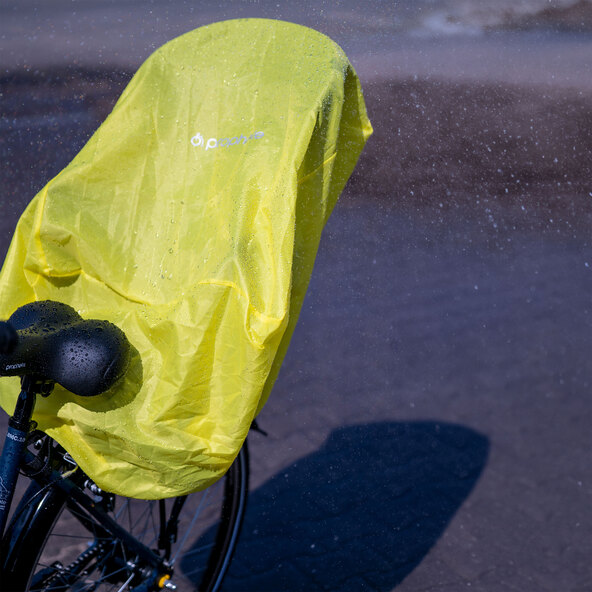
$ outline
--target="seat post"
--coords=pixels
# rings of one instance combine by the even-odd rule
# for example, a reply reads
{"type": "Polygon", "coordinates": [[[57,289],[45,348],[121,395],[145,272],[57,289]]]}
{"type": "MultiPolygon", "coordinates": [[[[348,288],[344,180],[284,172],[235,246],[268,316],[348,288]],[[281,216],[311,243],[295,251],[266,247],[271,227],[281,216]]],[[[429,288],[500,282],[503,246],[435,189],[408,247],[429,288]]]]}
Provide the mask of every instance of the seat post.
{"type": "Polygon", "coordinates": [[[18,477],[22,455],[25,449],[29,433],[35,424],[31,420],[37,395],[47,396],[52,390],[54,383],[34,376],[24,376],[21,380],[21,389],[13,415],[9,420],[9,425],[4,445],[0,459],[0,537],[2,536],[6,523],[18,477]]]}
{"type": "Polygon", "coordinates": [[[54,382],[30,375],[24,375],[21,380],[21,391],[18,398],[13,415],[9,420],[9,426],[27,434],[31,427],[31,419],[34,409],[37,395],[48,396],[53,388],[54,382]]]}

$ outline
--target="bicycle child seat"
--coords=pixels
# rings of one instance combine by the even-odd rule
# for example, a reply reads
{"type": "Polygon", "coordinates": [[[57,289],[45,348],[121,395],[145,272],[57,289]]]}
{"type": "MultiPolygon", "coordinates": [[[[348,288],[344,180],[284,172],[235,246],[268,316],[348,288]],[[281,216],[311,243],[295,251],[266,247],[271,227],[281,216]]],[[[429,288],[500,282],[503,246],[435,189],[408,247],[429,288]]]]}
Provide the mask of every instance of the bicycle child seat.
{"type": "Polygon", "coordinates": [[[107,321],[82,319],[72,307],[59,302],[43,301],[28,304],[16,310],[7,322],[16,332],[10,352],[0,355],[0,376],[19,376],[32,375],[58,383],[69,391],[80,396],[96,396],[110,388],[122,376],[129,364],[130,345],[121,329],[107,321]]]}
{"type": "MultiPolygon", "coordinates": [[[[34,421],[67,450],[100,488],[126,496],[152,499],[180,495],[206,487],[227,471],[246,437],[253,420],[267,399],[290,341],[310,277],[323,227],[371,132],[358,79],[342,50],[324,35],[299,25],[264,19],[243,19],[216,23],[185,34],[161,47],[139,68],[108,117],[71,163],[39,192],[20,219],[0,279],[0,318],[6,318],[19,306],[42,299],[66,302],[88,318],[107,319],[123,329],[135,352],[129,372],[105,397],[77,399],[59,387],[36,406],[34,421]]],[[[0,404],[7,410],[14,404],[15,389],[0,382],[0,404]]]]}

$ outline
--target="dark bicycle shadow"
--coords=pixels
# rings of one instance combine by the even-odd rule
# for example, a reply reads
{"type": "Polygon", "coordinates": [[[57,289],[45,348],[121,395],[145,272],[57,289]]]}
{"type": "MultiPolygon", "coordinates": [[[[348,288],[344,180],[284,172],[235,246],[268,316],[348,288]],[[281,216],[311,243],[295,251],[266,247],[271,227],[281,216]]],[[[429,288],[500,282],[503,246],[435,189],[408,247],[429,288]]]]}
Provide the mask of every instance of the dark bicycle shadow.
{"type": "Polygon", "coordinates": [[[266,591],[338,590],[342,592],[364,590],[389,591],[403,580],[421,561],[438,539],[477,481],[487,461],[489,446],[487,438],[466,427],[436,422],[392,423],[387,422],[346,427],[333,431],[321,449],[283,470],[251,494],[240,541],[224,586],[226,592],[251,590],[266,591]]]}

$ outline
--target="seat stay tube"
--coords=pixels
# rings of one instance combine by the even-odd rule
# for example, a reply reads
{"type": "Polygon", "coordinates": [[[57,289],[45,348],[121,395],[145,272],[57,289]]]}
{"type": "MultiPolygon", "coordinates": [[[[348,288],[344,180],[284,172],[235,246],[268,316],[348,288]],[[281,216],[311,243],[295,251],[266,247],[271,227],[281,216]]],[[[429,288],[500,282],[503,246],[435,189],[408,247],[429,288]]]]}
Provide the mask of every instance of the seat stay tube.
{"type": "MultiPolygon", "coordinates": [[[[68,503],[77,505],[93,517],[104,531],[125,543],[127,549],[136,554],[149,565],[163,573],[167,573],[170,569],[166,561],[145,545],[132,536],[102,509],[101,505],[94,502],[94,500],[85,493],[69,478],[54,470],[48,468],[34,478],[39,484],[60,488],[69,498],[68,503]]],[[[34,466],[34,456],[26,450],[24,456],[24,464],[34,466]]]]}

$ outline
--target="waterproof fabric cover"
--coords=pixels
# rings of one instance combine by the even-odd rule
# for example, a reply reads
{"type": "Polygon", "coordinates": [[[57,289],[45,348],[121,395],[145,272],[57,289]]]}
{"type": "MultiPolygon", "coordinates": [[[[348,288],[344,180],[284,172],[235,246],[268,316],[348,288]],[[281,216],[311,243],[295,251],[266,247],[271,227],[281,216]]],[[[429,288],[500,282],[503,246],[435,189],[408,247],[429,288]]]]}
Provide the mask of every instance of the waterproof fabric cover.
{"type": "MultiPolygon", "coordinates": [[[[162,46],[140,68],[103,124],[69,165],[40,191],[20,218],[0,279],[0,316],[5,319],[19,306],[34,300],[52,299],[69,303],[85,318],[109,319],[124,330],[135,350],[126,379],[98,398],[81,398],[58,387],[48,399],[39,399],[34,417],[41,428],[62,444],[100,487],[127,496],[150,499],[183,494],[206,487],[225,473],[238,452],[254,418],[267,399],[289,343],[311,273],[321,231],[371,131],[357,77],[341,49],[328,38],[303,26],[262,19],[225,21],[194,30],[162,46]]],[[[17,379],[0,379],[0,404],[11,413],[19,390],[17,379]]]]}

